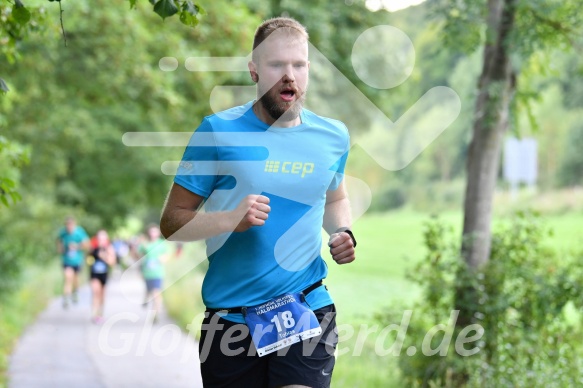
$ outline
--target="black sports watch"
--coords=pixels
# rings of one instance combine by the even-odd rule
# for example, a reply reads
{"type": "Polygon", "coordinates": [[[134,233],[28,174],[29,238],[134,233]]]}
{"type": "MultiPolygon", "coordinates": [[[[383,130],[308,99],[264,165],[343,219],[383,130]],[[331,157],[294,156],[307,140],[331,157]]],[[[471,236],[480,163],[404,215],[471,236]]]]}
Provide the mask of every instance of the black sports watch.
{"type": "Polygon", "coordinates": [[[356,247],[357,243],[357,242],[352,231],[348,228],[347,227],[343,227],[338,229],[337,229],[335,233],[339,233],[343,232],[348,234],[351,238],[353,242],[353,246],[356,247]]]}

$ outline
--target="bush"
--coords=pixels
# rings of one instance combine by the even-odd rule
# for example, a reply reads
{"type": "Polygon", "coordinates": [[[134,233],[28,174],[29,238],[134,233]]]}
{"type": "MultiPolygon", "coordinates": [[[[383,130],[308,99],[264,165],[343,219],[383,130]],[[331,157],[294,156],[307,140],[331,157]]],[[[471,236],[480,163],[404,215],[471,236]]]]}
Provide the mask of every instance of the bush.
{"type": "Polygon", "coordinates": [[[381,190],[379,194],[374,196],[369,211],[376,212],[381,212],[396,209],[401,207],[405,205],[407,201],[407,197],[406,190],[402,186],[396,185],[388,186],[381,190]]]}
{"type": "Polygon", "coordinates": [[[169,314],[178,324],[182,329],[187,331],[196,338],[200,335],[200,325],[202,322],[202,313],[206,310],[202,300],[201,291],[204,275],[209,266],[206,257],[205,245],[201,242],[189,243],[184,245],[184,250],[179,257],[174,257],[166,266],[167,271],[166,273],[165,284],[168,288],[163,292],[164,302],[169,314]]]}
{"type": "MultiPolygon", "coordinates": [[[[567,319],[565,311],[571,303],[579,310],[583,305],[583,269],[581,265],[582,253],[562,257],[545,246],[544,241],[549,232],[540,223],[538,218],[528,213],[520,213],[508,224],[493,233],[490,262],[478,271],[470,271],[459,257],[459,246],[450,228],[435,220],[426,224],[425,243],[429,253],[415,270],[412,278],[423,287],[423,297],[416,309],[408,330],[405,349],[412,345],[420,349],[419,341],[437,324],[447,322],[456,306],[471,314],[470,324],[475,325],[466,336],[482,337],[465,347],[466,351],[475,346],[476,354],[464,357],[456,351],[454,342],[463,327],[448,325],[453,335],[444,355],[437,354],[430,356],[417,352],[414,356],[400,356],[400,366],[407,386],[467,386],[474,387],[523,386],[545,386],[552,387],[579,386],[582,382],[583,363],[579,360],[583,354],[583,333],[579,325],[567,319]]],[[[433,337],[431,349],[437,348],[446,334],[433,337]]]]}
{"type": "Polygon", "coordinates": [[[7,297],[18,285],[22,269],[22,259],[21,261],[22,254],[18,248],[12,244],[0,238],[0,301],[7,297]]]}

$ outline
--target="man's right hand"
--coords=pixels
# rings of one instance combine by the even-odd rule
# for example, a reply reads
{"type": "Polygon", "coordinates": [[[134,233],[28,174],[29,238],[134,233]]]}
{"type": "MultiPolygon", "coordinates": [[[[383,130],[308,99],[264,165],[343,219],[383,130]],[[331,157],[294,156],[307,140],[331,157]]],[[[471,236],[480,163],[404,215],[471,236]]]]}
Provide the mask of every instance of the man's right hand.
{"type": "Polygon", "coordinates": [[[234,230],[236,232],[243,232],[254,226],[260,226],[264,225],[269,213],[271,209],[269,205],[269,198],[262,195],[249,195],[243,198],[235,210],[233,210],[233,215],[234,219],[239,221],[234,230]]]}

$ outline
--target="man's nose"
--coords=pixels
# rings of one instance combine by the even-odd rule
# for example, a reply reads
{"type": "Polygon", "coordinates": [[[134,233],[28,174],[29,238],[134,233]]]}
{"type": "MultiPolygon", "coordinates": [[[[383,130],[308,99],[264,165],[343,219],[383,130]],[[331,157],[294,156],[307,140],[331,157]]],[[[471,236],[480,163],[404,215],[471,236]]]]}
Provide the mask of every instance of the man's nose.
{"type": "Polygon", "coordinates": [[[293,66],[289,65],[291,66],[286,66],[284,69],[284,74],[282,78],[282,82],[294,82],[295,80],[295,76],[293,70],[293,66]]]}

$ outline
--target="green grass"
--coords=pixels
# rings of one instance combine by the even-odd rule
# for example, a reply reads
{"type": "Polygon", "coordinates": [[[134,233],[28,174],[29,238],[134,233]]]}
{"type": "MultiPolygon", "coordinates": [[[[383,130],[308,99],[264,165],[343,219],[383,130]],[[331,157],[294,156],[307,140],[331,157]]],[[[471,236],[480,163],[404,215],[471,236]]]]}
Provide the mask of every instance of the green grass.
{"type": "Polygon", "coordinates": [[[42,311],[53,296],[60,292],[60,286],[62,281],[62,277],[59,265],[51,265],[47,267],[31,267],[26,270],[24,274],[21,288],[8,297],[0,303],[0,387],[6,386],[7,382],[8,357],[12,351],[17,339],[22,333],[25,327],[35,319],[38,313],[42,311]]]}
{"type": "MultiPolygon", "coordinates": [[[[338,308],[341,319],[351,321],[363,319],[368,323],[371,313],[396,301],[406,304],[410,307],[419,294],[419,289],[405,277],[423,257],[425,253],[423,245],[423,224],[429,219],[429,215],[407,211],[402,211],[364,216],[356,222],[353,228],[358,244],[356,261],[346,265],[337,265],[331,259],[326,249],[321,253],[329,265],[329,274],[326,282],[338,308]]],[[[460,224],[461,218],[452,212],[438,216],[446,222],[460,224]]]]}
{"type": "Polygon", "coordinates": [[[560,251],[567,251],[575,249],[583,250],[583,212],[575,212],[561,215],[545,216],[543,219],[545,220],[545,224],[552,229],[553,235],[549,237],[548,242],[550,246],[560,251]]]}
{"type": "MultiPolygon", "coordinates": [[[[367,323],[371,313],[396,302],[406,308],[412,308],[420,290],[405,277],[426,254],[423,244],[423,224],[430,219],[430,215],[405,210],[364,216],[356,222],[353,229],[358,242],[356,262],[346,265],[337,265],[329,258],[329,254],[325,248],[321,253],[329,265],[329,274],[326,282],[338,308],[342,320],[359,321],[363,317],[367,323]]],[[[551,247],[560,251],[567,251],[575,249],[583,250],[583,212],[566,214],[544,215],[540,219],[552,232],[545,242],[551,247]]],[[[452,226],[457,234],[461,232],[462,220],[461,213],[447,212],[436,215],[440,220],[452,226]]],[[[495,218],[494,225],[500,220],[495,218]]]]}

